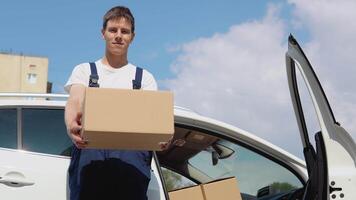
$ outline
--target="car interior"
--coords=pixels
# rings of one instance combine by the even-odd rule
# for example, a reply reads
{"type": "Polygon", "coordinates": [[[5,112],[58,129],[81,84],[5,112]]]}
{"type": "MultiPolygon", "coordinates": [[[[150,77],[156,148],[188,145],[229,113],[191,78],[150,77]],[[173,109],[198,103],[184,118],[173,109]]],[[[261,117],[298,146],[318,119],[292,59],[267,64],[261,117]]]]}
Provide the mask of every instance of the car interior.
{"type": "Polygon", "coordinates": [[[191,176],[187,168],[187,163],[189,159],[203,150],[211,146],[218,141],[218,138],[213,136],[207,135],[199,132],[178,127],[176,127],[174,136],[172,140],[172,143],[167,150],[163,151],[157,152],[158,157],[161,165],[179,172],[183,175],[187,176],[191,176]]]}

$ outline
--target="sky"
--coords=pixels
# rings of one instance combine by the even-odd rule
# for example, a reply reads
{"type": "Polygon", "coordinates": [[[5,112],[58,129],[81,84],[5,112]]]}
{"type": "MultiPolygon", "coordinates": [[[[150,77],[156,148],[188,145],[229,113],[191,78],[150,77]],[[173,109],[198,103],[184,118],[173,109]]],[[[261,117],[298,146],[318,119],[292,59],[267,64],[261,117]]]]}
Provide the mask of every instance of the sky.
{"type": "MultiPolygon", "coordinates": [[[[3,0],[0,7],[0,52],[49,57],[49,81],[53,83],[53,93],[64,93],[63,87],[75,65],[85,62],[94,61],[102,57],[104,52],[104,42],[101,36],[102,17],[107,10],[116,5],[123,5],[129,7],[135,16],[136,26],[136,37],[130,48],[129,61],[148,70],[156,77],[160,89],[173,91],[175,96],[175,104],[188,108],[200,114],[223,121],[250,132],[277,145],[302,158],[302,148],[289,94],[285,68],[285,57],[288,36],[291,32],[297,39],[308,57],[316,72],[328,98],[336,118],[347,131],[356,139],[356,98],[354,82],[356,75],[356,37],[356,0],[273,0],[269,1],[259,0],[227,0],[223,1],[203,0],[190,1],[186,0],[122,1],[86,1],[82,0],[72,1],[67,0],[57,1],[33,0],[35,1],[3,0]]],[[[315,117],[311,117],[310,133],[317,132],[315,117]]],[[[305,107],[310,116],[315,115],[309,101],[305,107]]]]}

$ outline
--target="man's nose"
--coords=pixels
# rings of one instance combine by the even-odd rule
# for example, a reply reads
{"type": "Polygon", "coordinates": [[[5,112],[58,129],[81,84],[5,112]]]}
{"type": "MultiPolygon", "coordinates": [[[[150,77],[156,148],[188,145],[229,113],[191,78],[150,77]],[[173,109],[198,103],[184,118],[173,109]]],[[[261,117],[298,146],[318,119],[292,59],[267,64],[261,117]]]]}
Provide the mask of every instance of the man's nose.
{"type": "Polygon", "coordinates": [[[115,39],[118,39],[116,40],[121,39],[122,39],[122,32],[121,31],[117,31],[116,36],[115,34],[115,39]]]}

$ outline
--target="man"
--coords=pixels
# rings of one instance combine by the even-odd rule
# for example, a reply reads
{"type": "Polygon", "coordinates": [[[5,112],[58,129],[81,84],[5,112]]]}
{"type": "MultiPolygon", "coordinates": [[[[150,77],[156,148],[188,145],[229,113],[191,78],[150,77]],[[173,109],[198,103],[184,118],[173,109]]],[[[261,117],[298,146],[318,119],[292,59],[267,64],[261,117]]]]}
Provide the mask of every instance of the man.
{"type": "MultiPolygon", "coordinates": [[[[105,55],[100,59],[95,62],[96,71],[99,78],[95,80],[91,80],[90,76],[93,72],[89,63],[84,63],[76,66],[73,71],[65,87],[70,95],[65,108],[65,121],[69,135],[75,146],[73,149],[72,157],[70,166],[68,170],[69,174],[70,200],[84,199],[125,199],[140,200],[147,199],[146,193],[150,177],[150,154],[146,151],[137,151],[86,149],[86,142],[80,137],[81,123],[81,111],[86,87],[93,82],[98,81],[99,86],[105,88],[118,88],[133,89],[133,80],[135,80],[137,67],[128,62],[127,56],[129,47],[135,36],[135,29],[134,18],[129,9],[125,7],[119,6],[111,9],[105,14],[103,19],[102,36],[106,43],[105,55]]],[[[141,85],[141,89],[148,90],[157,90],[157,85],[153,76],[147,71],[143,69],[141,85]]],[[[114,113],[108,113],[108,117],[115,117],[114,113]]]]}

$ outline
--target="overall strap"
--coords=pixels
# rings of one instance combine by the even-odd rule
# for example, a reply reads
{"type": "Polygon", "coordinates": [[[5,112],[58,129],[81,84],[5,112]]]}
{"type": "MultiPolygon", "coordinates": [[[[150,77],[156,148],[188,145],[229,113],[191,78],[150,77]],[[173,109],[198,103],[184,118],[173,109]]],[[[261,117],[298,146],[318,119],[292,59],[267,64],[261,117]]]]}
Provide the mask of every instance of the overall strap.
{"type": "MultiPolygon", "coordinates": [[[[142,81],[143,69],[139,67],[136,67],[136,71],[135,78],[136,79],[132,80],[133,85],[133,89],[141,89],[142,85],[142,81]]],[[[153,155],[153,151],[148,151],[148,156],[145,161],[146,161],[147,165],[150,166],[151,164],[152,159],[153,155]]]]}
{"type": "Polygon", "coordinates": [[[141,89],[141,84],[142,86],[141,82],[142,82],[143,69],[139,67],[136,67],[136,71],[135,78],[136,79],[132,80],[133,89],[141,89]]]}
{"type": "Polygon", "coordinates": [[[98,75],[96,66],[94,62],[90,62],[89,65],[90,63],[90,67],[91,73],[89,79],[89,87],[99,87],[98,80],[99,80],[99,76],[98,75]]]}

